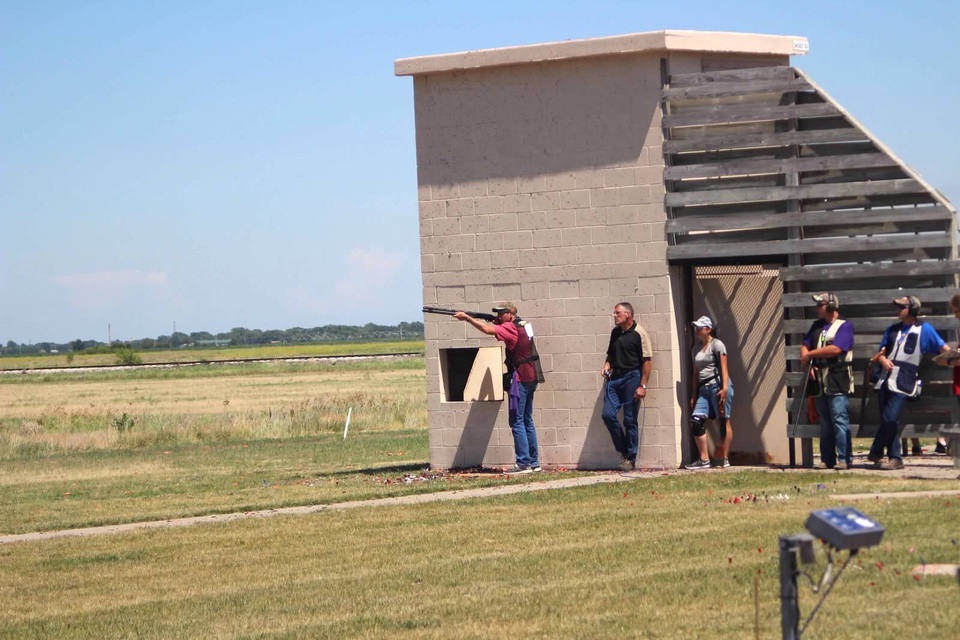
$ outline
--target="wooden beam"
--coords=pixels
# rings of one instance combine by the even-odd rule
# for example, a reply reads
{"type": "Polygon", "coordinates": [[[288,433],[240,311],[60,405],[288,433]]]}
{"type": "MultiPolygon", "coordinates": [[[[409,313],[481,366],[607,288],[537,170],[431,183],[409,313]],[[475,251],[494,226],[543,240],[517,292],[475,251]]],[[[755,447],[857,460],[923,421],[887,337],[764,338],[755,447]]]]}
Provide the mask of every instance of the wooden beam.
{"type": "Polygon", "coordinates": [[[760,104],[749,106],[722,104],[710,105],[710,109],[700,109],[689,112],[684,111],[663,117],[661,125],[670,128],[690,126],[717,125],[755,121],[782,120],[800,118],[821,118],[841,115],[840,111],[829,103],[814,103],[815,104],[785,106],[760,104]]]}
{"type": "MultiPolygon", "coordinates": [[[[861,304],[876,304],[880,302],[888,302],[908,294],[918,296],[923,303],[946,302],[957,292],[952,286],[948,288],[921,288],[906,290],[898,288],[847,290],[832,291],[839,297],[842,306],[861,304]]],[[[788,293],[782,295],[782,303],[784,307],[805,307],[811,305],[810,293],[788,293]]],[[[895,315],[891,311],[891,316],[895,315]]]]}
{"type": "Polygon", "coordinates": [[[948,275],[960,272],[960,260],[944,260],[942,261],[878,263],[847,265],[837,265],[782,267],[779,276],[782,281],[839,280],[857,278],[886,278],[909,277],[933,275],[948,275]]]}
{"type": "MultiPolygon", "coordinates": [[[[856,332],[861,333],[872,332],[881,333],[894,322],[891,315],[883,317],[863,318],[847,318],[844,314],[840,314],[853,323],[856,332]]],[[[956,319],[952,316],[932,316],[924,315],[921,320],[930,324],[939,331],[947,331],[956,328],[956,319]]],[[[784,334],[799,335],[805,335],[814,320],[784,320],[783,329],[784,334]]],[[[845,308],[843,299],[841,299],[841,309],[845,308]]]]}
{"type": "Polygon", "coordinates": [[[668,82],[670,87],[678,87],[699,85],[709,83],[736,82],[763,80],[776,80],[793,79],[797,77],[795,70],[788,66],[769,66],[743,69],[735,69],[696,73],[674,74],[669,76],[668,82]]]}
{"type": "Polygon", "coordinates": [[[827,130],[758,133],[707,136],[677,140],[664,141],[662,147],[663,153],[722,150],[746,147],[769,147],[865,141],[867,137],[852,126],[839,129],[827,130]]]}
{"type": "Polygon", "coordinates": [[[725,258],[748,258],[806,253],[816,253],[849,252],[851,260],[856,260],[855,252],[874,252],[880,250],[914,249],[928,247],[950,247],[954,241],[945,235],[941,237],[884,237],[835,239],[827,243],[819,239],[811,240],[777,240],[773,241],[723,244],[712,242],[707,237],[702,241],[667,247],[667,257],[669,262],[679,264],[691,261],[725,258]]]}
{"type": "Polygon", "coordinates": [[[697,192],[671,193],[666,194],[665,201],[668,206],[688,206],[722,204],[742,202],[821,199],[900,194],[923,192],[923,188],[915,179],[875,181],[775,187],[764,187],[697,192]]]}
{"type": "Polygon", "coordinates": [[[710,83],[679,87],[671,86],[663,90],[662,95],[666,101],[685,100],[699,98],[714,98],[740,96],[759,94],[793,92],[810,90],[811,86],[807,81],[793,79],[765,79],[710,83]]]}
{"type": "Polygon", "coordinates": [[[670,233],[686,233],[702,231],[740,230],[782,228],[798,226],[805,227],[910,221],[948,221],[953,213],[942,206],[909,209],[870,209],[836,212],[818,212],[794,214],[777,213],[767,214],[757,214],[753,213],[679,217],[666,222],[665,230],[670,233]]]}
{"type": "Polygon", "coordinates": [[[792,158],[758,158],[666,167],[664,173],[664,179],[680,180],[682,179],[720,177],[751,174],[756,174],[817,171],[835,171],[865,168],[877,168],[897,166],[896,162],[884,154],[876,153],[868,153],[842,156],[823,156],[792,158]]]}

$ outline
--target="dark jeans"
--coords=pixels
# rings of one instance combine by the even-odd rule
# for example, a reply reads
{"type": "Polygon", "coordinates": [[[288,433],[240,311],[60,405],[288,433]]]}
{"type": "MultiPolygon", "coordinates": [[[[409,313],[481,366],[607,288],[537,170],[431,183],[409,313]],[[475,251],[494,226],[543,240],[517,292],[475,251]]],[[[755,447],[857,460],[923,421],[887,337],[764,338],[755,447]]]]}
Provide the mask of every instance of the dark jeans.
{"type": "Polygon", "coordinates": [[[814,398],[820,421],[820,450],[822,462],[829,466],[835,466],[838,458],[843,462],[852,463],[852,442],[849,424],[848,399],[847,395],[821,395],[814,398]]]}
{"type": "Polygon", "coordinates": [[[615,378],[608,379],[605,386],[604,402],[602,414],[602,418],[611,436],[615,449],[625,458],[635,462],[638,453],[639,441],[637,413],[639,406],[635,396],[636,391],[640,384],[640,370],[633,370],[615,378]],[[618,420],[618,413],[623,409],[623,427],[618,420]]]}
{"type": "Polygon", "coordinates": [[[533,417],[533,402],[534,394],[538,385],[537,381],[530,382],[520,382],[518,386],[519,393],[518,408],[514,411],[510,411],[509,415],[514,443],[516,465],[522,467],[528,466],[535,467],[539,466],[538,444],[533,417]]]}
{"type": "Polygon", "coordinates": [[[885,384],[878,391],[878,397],[881,423],[870,449],[869,455],[873,458],[879,459],[883,457],[886,449],[891,460],[902,460],[902,456],[900,440],[898,436],[899,426],[899,421],[907,396],[890,391],[885,384]]]}

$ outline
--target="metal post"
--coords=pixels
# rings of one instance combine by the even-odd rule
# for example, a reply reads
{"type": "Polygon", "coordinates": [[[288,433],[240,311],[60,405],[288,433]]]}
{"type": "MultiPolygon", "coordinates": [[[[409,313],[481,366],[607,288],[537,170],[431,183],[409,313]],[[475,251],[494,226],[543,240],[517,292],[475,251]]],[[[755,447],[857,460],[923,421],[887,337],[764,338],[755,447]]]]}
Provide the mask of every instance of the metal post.
{"type": "Polygon", "coordinates": [[[781,597],[781,623],[783,640],[799,640],[799,618],[797,552],[799,548],[798,536],[780,536],[779,542],[780,581],[781,597]]]}

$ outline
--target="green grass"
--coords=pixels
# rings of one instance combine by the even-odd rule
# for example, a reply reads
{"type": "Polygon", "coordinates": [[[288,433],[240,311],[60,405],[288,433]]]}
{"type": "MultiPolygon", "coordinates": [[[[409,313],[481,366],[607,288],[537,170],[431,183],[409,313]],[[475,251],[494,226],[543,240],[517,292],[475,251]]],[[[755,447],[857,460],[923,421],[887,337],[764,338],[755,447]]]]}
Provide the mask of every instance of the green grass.
{"type": "MultiPolygon", "coordinates": [[[[0,547],[0,592],[6,604],[0,616],[0,633],[8,638],[170,637],[343,638],[347,637],[472,638],[522,635],[540,637],[753,638],[755,579],[759,587],[760,638],[779,637],[777,536],[799,531],[809,510],[836,504],[832,490],[817,487],[827,475],[737,472],[682,476],[470,501],[332,512],[79,539],[60,539],[0,547]],[[791,494],[790,500],[763,500],[762,495],[791,494]],[[748,493],[762,496],[758,501],[731,501],[748,493]]],[[[804,638],[948,638],[955,633],[958,590],[954,579],[930,577],[918,582],[909,574],[922,558],[928,563],[958,562],[958,499],[882,500],[856,505],[888,527],[882,546],[864,552],[851,564],[804,638]]],[[[872,489],[903,488],[911,481],[871,480],[872,489]]],[[[843,476],[836,487],[844,493],[863,484],[858,477],[843,476]]],[[[800,608],[806,616],[816,599],[804,585],[800,608]]],[[[808,570],[817,578],[824,567],[822,549],[818,564],[808,570]]]]}

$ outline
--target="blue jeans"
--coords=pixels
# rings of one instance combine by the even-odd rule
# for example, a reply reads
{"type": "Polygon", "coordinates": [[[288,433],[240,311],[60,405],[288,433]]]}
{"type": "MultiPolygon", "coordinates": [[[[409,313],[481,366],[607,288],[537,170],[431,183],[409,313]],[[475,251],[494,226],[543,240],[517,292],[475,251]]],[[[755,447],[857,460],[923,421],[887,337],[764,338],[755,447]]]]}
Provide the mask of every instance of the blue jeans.
{"type": "Polygon", "coordinates": [[[849,424],[848,395],[821,395],[814,398],[820,421],[820,453],[822,462],[829,466],[835,466],[838,460],[848,463],[852,463],[852,443],[849,424]]]}
{"type": "Polygon", "coordinates": [[[522,382],[518,383],[519,397],[517,409],[509,411],[509,420],[511,425],[514,442],[516,462],[517,466],[529,466],[534,467],[539,466],[538,445],[533,416],[533,399],[538,383],[535,379],[531,382],[522,382]]]}
{"type": "MultiPolygon", "coordinates": [[[[704,416],[709,419],[719,419],[719,399],[718,392],[720,388],[719,384],[713,383],[709,383],[699,387],[697,397],[692,414],[704,416]]],[[[735,393],[732,380],[728,380],[728,389],[726,399],[724,405],[724,416],[729,419],[732,411],[732,405],[735,393]]]]}
{"type": "Polygon", "coordinates": [[[869,456],[878,459],[883,458],[885,448],[891,460],[902,460],[902,454],[900,441],[898,437],[899,425],[899,420],[906,400],[906,396],[889,390],[885,384],[878,390],[878,397],[881,421],[878,431],[870,448],[869,456]]]}
{"type": "Polygon", "coordinates": [[[635,396],[636,391],[640,384],[640,370],[632,370],[618,377],[606,381],[602,418],[611,436],[614,447],[624,458],[635,462],[638,454],[639,440],[637,415],[639,406],[635,396]],[[618,420],[618,413],[623,409],[623,427],[618,420]]]}

